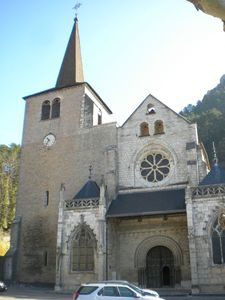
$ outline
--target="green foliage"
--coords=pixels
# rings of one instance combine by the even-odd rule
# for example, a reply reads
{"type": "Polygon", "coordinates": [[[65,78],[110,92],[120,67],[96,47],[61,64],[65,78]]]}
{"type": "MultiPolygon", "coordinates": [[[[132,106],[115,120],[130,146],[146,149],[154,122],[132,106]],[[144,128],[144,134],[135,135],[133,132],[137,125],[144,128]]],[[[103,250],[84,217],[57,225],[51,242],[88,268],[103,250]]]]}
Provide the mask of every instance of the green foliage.
{"type": "Polygon", "coordinates": [[[9,239],[4,238],[3,232],[2,234],[0,230],[0,256],[4,256],[8,250],[10,246],[10,244],[9,239]]]}
{"type": "Polygon", "coordinates": [[[203,97],[202,101],[198,101],[196,105],[192,105],[190,104],[182,110],[181,114],[191,121],[198,123],[198,130],[200,139],[203,143],[209,156],[209,160],[212,162],[213,158],[212,143],[215,142],[216,149],[220,164],[225,167],[225,75],[223,75],[221,79],[219,84],[213,89],[207,92],[207,94],[203,97]]]}
{"type": "Polygon", "coordinates": [[[8,230],[14,218],[15,214],[16,196],[18,181],[19,162],[20,152],[20,146],[15,144],[11,144],[10,146],[0,145],[0,230],[8,230]]]}

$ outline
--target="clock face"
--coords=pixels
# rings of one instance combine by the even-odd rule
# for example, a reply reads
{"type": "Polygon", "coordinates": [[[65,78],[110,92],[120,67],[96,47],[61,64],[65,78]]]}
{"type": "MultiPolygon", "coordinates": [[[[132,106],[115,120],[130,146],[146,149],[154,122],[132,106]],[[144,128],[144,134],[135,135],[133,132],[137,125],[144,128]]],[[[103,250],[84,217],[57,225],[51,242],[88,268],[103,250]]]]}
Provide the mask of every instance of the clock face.
{"type": "Polygon", "coordinates": [[[48,147],[52,146],[55,142],[56,139],[54,135],[53,134],[49,134],[44,138],[43,143],[44,145],[48,147]]]}

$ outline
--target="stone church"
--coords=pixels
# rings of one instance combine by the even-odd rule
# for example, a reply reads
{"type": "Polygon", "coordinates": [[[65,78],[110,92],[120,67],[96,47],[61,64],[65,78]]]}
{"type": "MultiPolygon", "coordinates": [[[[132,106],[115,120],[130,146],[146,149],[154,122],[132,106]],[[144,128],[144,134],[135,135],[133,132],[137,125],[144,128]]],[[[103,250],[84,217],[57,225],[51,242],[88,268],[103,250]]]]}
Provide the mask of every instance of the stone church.
{"type": "Polygon", "coordinates": [[[210,291],[224,291],[225,287],[225,171],[219,167],[215,153],[214,164],[210,171],[207,155],[203,146],[199,140],[196,124],[191,123],[150,94],[139,105],[122,126],[106,121],[112,112],[90,84],[84,81],[77,18],[75,21],[55,87],[24,97],[26,103],[16,215],[12,228],[11,245],[5,260],[5,279],[25,283],[51,284],[58,290],[70,290],[84,282],[112,279],[128,280],[143,287],[158,288],[189,289],[194,293],[210,291]]]}

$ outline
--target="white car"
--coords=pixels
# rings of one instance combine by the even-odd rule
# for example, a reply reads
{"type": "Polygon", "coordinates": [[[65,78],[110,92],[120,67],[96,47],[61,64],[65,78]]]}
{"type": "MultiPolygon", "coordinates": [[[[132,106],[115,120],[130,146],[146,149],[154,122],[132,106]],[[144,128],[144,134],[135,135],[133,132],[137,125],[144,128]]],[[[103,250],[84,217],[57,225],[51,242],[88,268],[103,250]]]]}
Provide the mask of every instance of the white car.
{"type": "Polygon", "coordinates": [[[73,300],[116,300],[114,299],[123,300],[130,300],[134,299],[147,300],[157,300],[164,300],[159,297],[157,293],[153,295],[149,293],[150,289],[145,291],[129,283],[120,281],[104,281],[100,282],[92,283],[82,284],[78,290],[74,292],[73,296],[73,300]]]}
{"type": "Polygon", "coordinates": [[[7,291],[7,287],[5,283],[2,281],[0,281],[0,292],[2,292],[7,291]]]}
{"type": "Polygon", "coordinates": [[[104,281],[102,282],[109,283],[120,283],[125,284],[129,286],[135,290],[140,293],[143,292],[146,294],[144,295],[151,295],[149,296],[159,297],[159,295],[156,291],[149,289],[144,289],[137,286],[132,283],[129,282],[124,280],[107,280],[109,281],[104,281]]]}

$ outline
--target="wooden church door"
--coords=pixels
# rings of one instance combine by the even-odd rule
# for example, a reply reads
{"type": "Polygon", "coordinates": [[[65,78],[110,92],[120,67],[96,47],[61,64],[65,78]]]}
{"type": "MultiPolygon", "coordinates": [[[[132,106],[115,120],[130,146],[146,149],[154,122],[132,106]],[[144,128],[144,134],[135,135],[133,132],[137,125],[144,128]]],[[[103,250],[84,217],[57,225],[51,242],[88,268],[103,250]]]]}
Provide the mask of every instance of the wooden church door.
{"type": "Polygon", "coordinates": [[[162,287],[170,287],[174,286],[174,258],[172,252],[166,247],[162,246],[158,246],[153,248],[147,253],[146,262],[147,287],[159,288],[162,287]]]}

